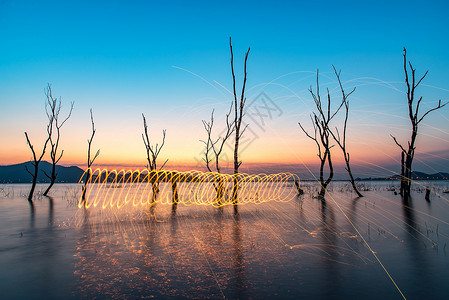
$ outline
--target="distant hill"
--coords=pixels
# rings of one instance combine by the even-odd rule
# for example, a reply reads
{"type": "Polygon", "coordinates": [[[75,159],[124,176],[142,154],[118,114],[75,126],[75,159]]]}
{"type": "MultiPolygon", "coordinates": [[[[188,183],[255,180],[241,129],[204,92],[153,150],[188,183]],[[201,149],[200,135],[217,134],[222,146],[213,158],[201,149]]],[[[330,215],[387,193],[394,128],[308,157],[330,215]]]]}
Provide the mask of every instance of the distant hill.
{"type": "MultiPolygon", "coordinates": [[[[449,180],[449,173],[441,172],[440,172],[433,174],[429,174],[417,171],[413,171],[415,172],[412,172],[411,177],[412,180],[449,180]]],[[[395,176],[388,177],[387,179],[394,180],[399,180],[401,176],[397,175],[393,175],[395,176]]]]}
{"type": "MultiPolygon", "coordinates": [[[[0,183],[32,183],[32,176],[26,171],[25,166],[33,173],[34,167],[31,161],[12,165],[0,166],[0,183]]],[[[67,167],[57,165],[56,168],[57,177],[56,182],[59,183],[77,183],[85,171],[80,168],[75,166],[67,167]]],[[[51,181],[45,176],[44,171],[50,175],[52,166],[48,161],[42,161],[39,165],[38,183],[47,183],[51,181]]]]}
{"type": "MultiPolygon", "coordinates": [[[[411,175],[411,179],[414,180],[449,180],[449,173],[441,172],[436,173],[432,174],[429,174],[417,171],[413,171],[411,175]]],[[[389,177],[383,178],[366,178],[362,179],[358,178],[355,180],[400,180],[400,175],[394,175],[389,177]]]]}
{"type": "MultiPolygon", "coordinates": [[[[34,168],[31,161],[22,163],[4,166],[0,166],[0,183],[32,183],[32,177],[25,169],[26,165],[31,172],[34,168]]],[[[85,171],[76,166],[67,167],[61,166],[56,166],[57,174],[56,183],[77,183],[85,171]]],[[[431,174],[415,171],[412,174],[412,180],[449,180],[449,173],[441,172],[431,174]]],[[[51,173],[51,164],[46,161],[42,161],[39,165],[38,183],[48,183],[49,179],[44,174],[43,170],[49,174],[51,173]]],[[[395,175],[394,176],[377,178],[357,178],[356,181],[379,180],[399,180],[401,176],[395,175]]]]}

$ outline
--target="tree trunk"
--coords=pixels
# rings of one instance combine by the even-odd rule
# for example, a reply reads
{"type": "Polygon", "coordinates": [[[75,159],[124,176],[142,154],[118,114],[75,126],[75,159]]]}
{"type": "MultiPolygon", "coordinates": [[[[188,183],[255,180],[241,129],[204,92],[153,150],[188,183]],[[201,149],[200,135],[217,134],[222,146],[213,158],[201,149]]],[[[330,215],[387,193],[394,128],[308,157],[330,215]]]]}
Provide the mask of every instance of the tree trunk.
{"type": "Polygon", "coordinates": [[[322,160],[321,158],[320,171],[320,181],[321,189],[319,193],[319,198],[322,198],[324,201],[325,192],[325,188],[326,188],[324,180],[324,167],[326,159],[326,154],[327,156],[326,152],[322,160]]]}
{"type": "Polygon", "coordinates": [[[91,171],[89,168],[86,174],[86,178],[84,184],[82,196],[82,201],[85,202],[86,202],[86,194],[87,184],[91,176],[91,171]]]}
{"type": "Polygon", "coordinates": [[[348,175],[349,173],[351,183],[354,190],[358,196],[359,197],[363,197],[363,196],[359,191],[355,184],[355,180],[354,179],[350,168],[349,159],[346,159],[346,155],[345,158],[347,169],[348,175]]]}
{"type": "Polygon", "coordinates": [[[152,182],[152,202],[153,204],[156,200],[159,190],[158,183],[156,182],[152,182]]]}
{"type": "Polygon", "coordinates": [[[400,185],[400,193],[398,193],[402,196],[404,195],[405,183],[405,155],[403,151],[401,153],[401,168],[400,185]]]}
{"type": "Polygon", "coordinates": [[[331,181],[333,177],[333,166],[331,160],[331,155],[329,150],[326,150],[326,151],[321,162],[320,169],[320,177],[321,189],[319,195],[318,195],[320,199],[324,201],[324,197],[326,192],[326,189],[328,185],[331,181]],[[329,175],[326,181],[324,181],[324,167],[326,160],[327,158],[329,169],[329,175]]]}
{"type": "Polygon", "coordinates": [[[238,168],[239,170],[238,153],[239,141],[240,127],[236,126],[235,130],[235,134],[236,138],[235,137],[234,157],[234,174],[233,193],[233,204],[234,206],[238,204],[238,198],[237,200],[238,194],[238,172],[239,174],[238,168]]]}
{"type": "Polygon", "coordinates": [[[174,176],[172,171],[170,181],[171,181],[173,197],[173,205],[177,205],[179,201],[179,198],[177,188],[177,183],[176,178],[173,177],[178,175],[177,174],[175,175],[174,176]]]}
{"type": "Polygon", "coordinates": [[[418,132],[418,125],[429,113],[442,108],[448,104],[448,102],[441,104],[441,100],[438,101],[438,105],[429,109],[419,117],[419,110],[421,102],[423,98],[419,98],[414,106],[415,94],[415,90],[426,76],[428,72],[427,70],[419,80],[416,80],[415,75],[416,68],[415,70],[410,62],[407,63],[405,46],[403,52],[403,67],[405,75],[405,81],[407,88],[407,94],[408,112],[412,127],[411,139],[408,143],[408,147],[407,152],[405,149],[397,140],[393,135],[392,137],[395,142],[402,150],[401,171],[401,193],[405,203],[409,200],[411,189],[411,184],[412,164],[414,156],[415,144],[418,132]],[[411,74],[411,83],[409,77],[409,72],[406,67],[409,66],[411,74]],[[405,159],[405,164],[404,161],[404,155],[405,159]]]}
{"type": "Polygon", "coordinates": [[[38,169],[39,162],[35,161],[34,166],[35,166],[33,179],[32,181],[32,185],[28,196],[28,200],[31,204],[35,188],[37,183],[38,169]]]}
{"type": "Polygon", "coordinates": [[[52,171],[50,180],[50,184],[47,188],[43,194],[45,196],[47,196],[50,190],[54,184],[56,179],[56,164],[53,164],[52,167],[52,171]]]}
{"type": "Polygon", "coordinates": [[[410,197],[411,187],[411,172],[413,157],[413,150],[409,149],[405,159],[405,169],[404,188],[404,193],[403,197],[405,202],[409,202],[408,201],[410,197]]]}
{"type": "Polygon", "coordinates": [[[425,200],[429,202],[430,200],[430,195],[431,191],[428,185],[426,188],[425,200]]]}

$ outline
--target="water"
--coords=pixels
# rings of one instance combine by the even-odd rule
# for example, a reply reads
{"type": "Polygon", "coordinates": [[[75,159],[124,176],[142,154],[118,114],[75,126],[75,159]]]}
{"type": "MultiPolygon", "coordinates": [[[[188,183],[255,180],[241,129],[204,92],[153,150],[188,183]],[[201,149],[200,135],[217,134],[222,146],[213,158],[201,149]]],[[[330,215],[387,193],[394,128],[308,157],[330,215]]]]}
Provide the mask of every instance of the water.
{"type": "MultiPolygon", "coordinates": [[[[208,298],[271,299],[275,298],[356,299],[402,298],[400,291],[409,299],[446,299],[449,292],[449,247],[449,205],[446,182],[432,182],[433,190],[430,203],[424,200],[424,188],[416,184],[409,205],[403,205],[400,196],[393,194],[391,182],[366,182],[363,198],[355,198],[346,183],[335,182],[330,189],[326,204],[312,197],[318,188],[315,183],[303,183],[306,194],[300,197],[290,196],[290,201],[242,205],[235,215],[231,205],[220,209],[209,206],[178,206],[176,210],[164,203],[151,207],[126,205],[120,209],[78,208],[77,201],[81,194],[80,185],[55,185],[52,198],[36,197],[33,207],[25,200],[29,185],[0,185],[0,290],[2,299],[63,299],[208,298]]],[[[285,189],[294,189],[289,184],[285,182],[285,189]]]]}

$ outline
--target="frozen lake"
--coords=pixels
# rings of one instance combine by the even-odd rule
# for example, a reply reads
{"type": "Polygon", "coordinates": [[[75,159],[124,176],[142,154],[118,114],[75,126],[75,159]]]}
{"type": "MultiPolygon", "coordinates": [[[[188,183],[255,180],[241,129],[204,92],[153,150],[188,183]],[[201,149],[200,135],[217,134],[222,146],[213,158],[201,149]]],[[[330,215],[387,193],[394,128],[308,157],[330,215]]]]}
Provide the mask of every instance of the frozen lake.
{"type": "MultiPolygon", "coordinates": [[[[356,198],[344,182],[334,182],[324,203],[313,197],[318,189],[316,183],[306,182],[302,185],[306,193],[299,197],[287,191],[290,198],[258,204],[248,204],[240,206],[236,215],[231,205],[221,209],[198,205],[185,206],[181,204],[174,211],[171,205],[158,203],[154,206],[124,205],[119,209],[115,207],[78,208],[78,201],[81,194],[81,184],[59,184],[54,187],[52,198],[36,197],[33,207],[25,200],[30,185],[0,185],[0,290],[2,299],[71,299],[197,298],[266,299],[280,298],[335,299],[402,299],[401,292],[409,299],[447,299],[449,292],[449,194],[443,193],[449,186],[447,182],[430,182],[433,191],[429,202],[424,199],[422,182],[415,183],[411,202],[404,206],[399,195],[394,195],[393,189],[397,182],[362,182],[366,190],[363,198],[356,198]]],[[[295,187],[290,183],[283,183],[286,191],[295,187]]],[[[162,189],[164,194],[171,189],[162,189]]]]}

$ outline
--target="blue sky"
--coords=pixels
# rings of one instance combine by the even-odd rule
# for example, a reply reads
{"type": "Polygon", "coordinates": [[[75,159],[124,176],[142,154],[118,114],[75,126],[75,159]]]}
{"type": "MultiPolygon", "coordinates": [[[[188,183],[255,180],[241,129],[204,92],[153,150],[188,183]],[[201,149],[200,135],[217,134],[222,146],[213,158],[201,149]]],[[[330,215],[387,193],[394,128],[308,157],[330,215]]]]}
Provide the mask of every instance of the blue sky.
{"type": "MultiPolygon", "coordinates": [[[[155,140],[160,139],[162,129],[167,128],[166,156],[174,163],[193,161],[203,146],[197,141],[203,137],[201,119],[207,119],[213,108],[223,115],[231,98],[225,88],[231,89],[228,38],[232,35],[237,77],[241,79],[244,52],[251,46],[248,64],[248,97],[255,97],[263,90],[282,108],[284,114],[270,125],[270,129],[258,134],[259,138],[247,155],[249,161],[278,160],[280,150],[288,148],[288,162],[309,162],[314,158],[313,145],[298,132],[297,121],[306,123],[313,103],[306,90],[315,82],[314,73],[319,67],[323,86],[335,84],[331,74],[333,64],[342,69],[342,76],[349,87],[358,86],[352,102],[353,142],[358,154],[374,139],[378,153],[371,155],[377,164],[385,164],[392,148],[389,132],[407,139],[407,126],[402,64],[402,47],[407,46],[408,56],[420,74],[429,69],[429,74],[421,91],[428,106],[440,98],[449,100],[449,56],[449,34],[448,3],[444,1],[295,1],[216,2],[168,2],[82,1],[0,1],[0,101],[2,108],[0,112],[1,139],[8,142],[0,147],[0,165],[30,159],[22,132],[27,130],[38,145],[45,133],[44,95],[43,90],[48,82],[52,84],[54,94],[62,97],[65,108],[75,100],[75,111],[66,128],[64,164],[81,163],[85,151],[85,141],[89,135],[89,108],[93,107],[98,129],[95,145],[103,150],[98,163],[144,165],[144,153],[140,138],[142,112],[147,115],[155,140]],[[258,150],[267,143],[281,145],[256,159],[258,150]]],[[[436,113],[423,128],[423,153],[449,150],[447,110],[436,113]]],[[[361,162],[369,158],[355,156],[354,160],[361,162]]]]}

